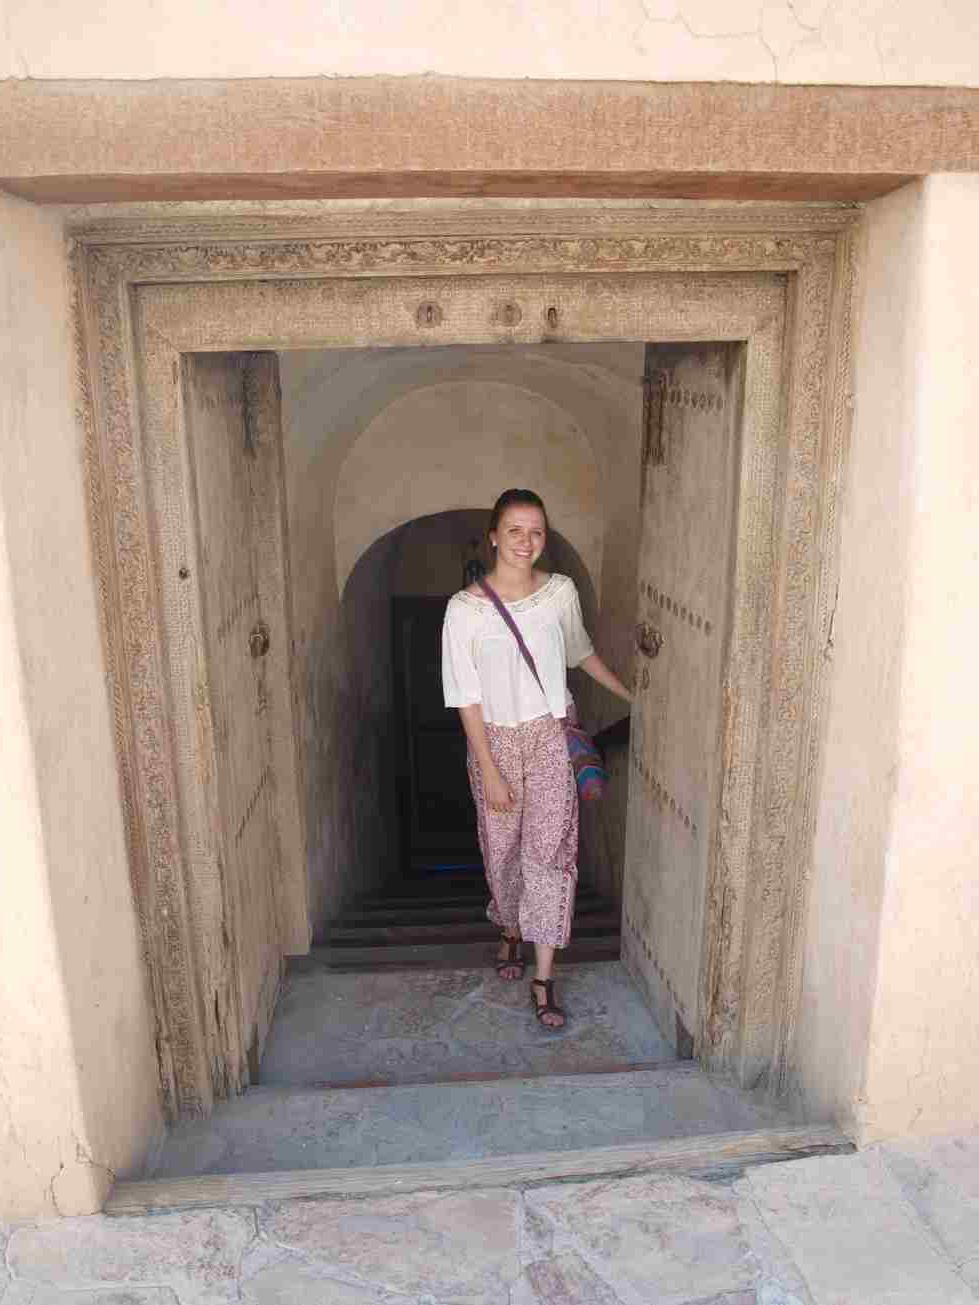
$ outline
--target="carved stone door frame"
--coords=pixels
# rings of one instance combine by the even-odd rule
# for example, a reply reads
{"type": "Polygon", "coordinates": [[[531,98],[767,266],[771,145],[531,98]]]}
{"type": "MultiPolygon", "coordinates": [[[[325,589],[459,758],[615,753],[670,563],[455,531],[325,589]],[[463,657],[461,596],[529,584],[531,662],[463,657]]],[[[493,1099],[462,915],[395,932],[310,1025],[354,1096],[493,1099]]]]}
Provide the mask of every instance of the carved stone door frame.
{"type": "MultiPolygon", "coordinates": [[[[449,209],[331,211],[108,218],[73,230],[78,338],[93,536],[98,561],[134,890],[155,1001],[164,1100],[171,1117],[207,1108],[186,888],[190,812],[181,809],[177,717],[191,687],[172,680],[191,671],[169,662],[168,628],[178,603],[173,540],[162,549],[159,505],[176,492],[185,458],[179,416],[161,417],[163,379],[190,352],[555,340],[744,340],[748,361],[778,347],[783,377],[772,438],[741,463],[741,499],[760,509],[739,517],[732,633],[725,682],[723,805],[738,818],[713,847],[707,893],[704,977],[697,1045],[703,1063],[779,1089],[791,1069],[826,674],[825,657],[837,567],[837,509],[848,429],[848,379],[855,212],[840,208],[777,205],[449,209]],[[772,341],[771,287],[781,277],[787,326],[784,338],[772,341]]],[[[293,948],[304,945],[302,866],[291,884],[293,948]]]]}

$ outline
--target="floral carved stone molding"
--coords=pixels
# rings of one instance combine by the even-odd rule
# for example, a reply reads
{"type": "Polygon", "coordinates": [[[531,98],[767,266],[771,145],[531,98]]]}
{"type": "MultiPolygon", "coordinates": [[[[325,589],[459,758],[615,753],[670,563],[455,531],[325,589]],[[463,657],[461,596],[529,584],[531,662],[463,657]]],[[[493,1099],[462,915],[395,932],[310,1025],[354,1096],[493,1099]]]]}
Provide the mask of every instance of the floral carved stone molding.
{"type": "MultiPolygon", "coordinates": [[[[738,844],[718,849],[711,874],[698,1046],[704,1061],[780,1086],[790,1073],[825,671],[819,652],[827,638],[836,564],[837,501],[847,438],[854,211],[840,208],[595,206],[372,209],[200,207],[187,215],[166,209],[78,222],[73,229],[80,406],[86,441],[92,529],[97,556],[133,882],[157,1023],[162,1088],[170,1117],[207,1112],[214,1098],[188,919],[184,841],[178,806],[180,759],[174,749],[166,636],[167,580],[160,575],[155,452],[144,446],[142,411],[156,399],[140,390],[146,350],[177,360],[182,351],[371,343],[364,295],[388,295],[389,344],[604,338],[575,331],[575,286],[607,277],[610,289],[650,275],[669,277],[672,295],[685,277],[694,302],[697,284],[718,277],[717,319],[731,338],[738,329],[738,276],[782,278],[789,306],[779,484],[772,486],[772,566],[764,664],[777,669],[755,691],[766,763],[738,844]],[[344,296],[347,326],[323,318],[315,287],[344,296]],[[555,291],[553,316],[538,290],[569,285],[570,318],[555,291]]],[[[709,329],[702,295],[682,329],[709,329]]],[[[735,755],[730,774],[740,776],[754,759],[735,755]]]]}

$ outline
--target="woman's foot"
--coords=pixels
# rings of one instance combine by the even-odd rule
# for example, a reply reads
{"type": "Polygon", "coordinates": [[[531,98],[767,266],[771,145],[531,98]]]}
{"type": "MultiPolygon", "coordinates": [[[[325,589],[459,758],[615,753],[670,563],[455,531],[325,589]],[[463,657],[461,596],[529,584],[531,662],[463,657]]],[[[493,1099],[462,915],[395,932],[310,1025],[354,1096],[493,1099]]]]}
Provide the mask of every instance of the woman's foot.
{"type": "Polygon", "coordinates": [[[550,978],[545,980],[535,979],[531,981],[531,1000],[537,1020],[546,1027],[554,1029],[562,1028],[566,1021],[565,1011],[555,1003],[554,996],[554,980],[550,978]]]}
{"type": "Polygon", "coordinates": [[[502,934],[495,966],[498,976],[507,981],[517,981],[523,978],[525,970],[525,964],[521,949],[521,941],[519,937],[502,934]]]}

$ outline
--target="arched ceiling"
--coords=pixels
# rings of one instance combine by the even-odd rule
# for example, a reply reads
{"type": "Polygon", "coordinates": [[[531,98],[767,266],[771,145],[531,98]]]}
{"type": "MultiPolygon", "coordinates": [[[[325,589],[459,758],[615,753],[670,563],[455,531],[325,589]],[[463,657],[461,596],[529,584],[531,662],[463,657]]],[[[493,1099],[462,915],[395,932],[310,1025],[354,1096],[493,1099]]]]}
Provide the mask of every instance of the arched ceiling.
{"type": "Polygon", "coordinates": [[[449,510],[488,507],[504,487],[519,485],[537,489],[545,498],[551,516],[581,557],[597,587],[600,576],[604,525],[601,475],[593,446],[565,408],[536,393],[504,381],[448,380],[414,388],[381,409],[346,456],[338,477],[334,507],[335,558],[340,590],[358,558],[378,538],[407,521],[449,510]]]}
{"type": "MultiPolygon", "coordinates": [[[[523,392],[526,417],[534,401],[550,427],[576,428],[570,464],[588,479],[598,469],[598,517],[613,521],[619,506],[609,498],[611,478],[602,475],[602,467],[617,454],[622,431],[635,421],[642,359],[641,345],[626,345],[403,349],[360,351],[322,351],[282,355],[284,397],[288,396],[287,419],[321,432],[313,464],[318,479],[337,485],[335,520],[338,589],[342,586],[361,549],[387,530],[419,514],[454,507],[488,508],[500,489],[520,481],[519,468],[524,465],[531,479],[547,472],[530,457],[493,465],[485,449],[491,437],[485,411],[474,423],[465,457],[461,445],[426,450],[424,461],[405,462],[405,452],[389,428],[392,421],[409,417],[409,409],[397,406],[415,394],[416,416],[427,406],[467,405],[460,395],[468,385],[499,385],[523,392]],[[356,447],[374,423],[373,478],[356,447]],[[450,494],[436,501],[436,489],[452,470],[450,494]],[[356,518],[364,513],[376,519],[373,535],[356,518]],[[419,400],[420,391],[439,390],[439,397],[419,400]],[[451,400],[444,390],[446,386],[462,387],[451,400]],[[563,424],[553,409],[564,412],[563,424]]],[[[593,519],[576,533],[564,519],[560,523],[587,565],[598,590],[600,582],[602,521],[593,519]],[[599,543],[590,542],[597,529],[599,543]]],[[[553,506],[575,512],[575,498],[563,499],[553,506]]]]}

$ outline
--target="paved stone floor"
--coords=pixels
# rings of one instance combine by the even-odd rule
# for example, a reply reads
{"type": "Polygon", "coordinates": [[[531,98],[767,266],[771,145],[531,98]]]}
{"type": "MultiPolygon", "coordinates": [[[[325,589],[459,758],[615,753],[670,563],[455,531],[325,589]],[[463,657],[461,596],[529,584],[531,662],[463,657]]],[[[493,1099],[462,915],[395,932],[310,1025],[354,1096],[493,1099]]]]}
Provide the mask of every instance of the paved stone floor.
{"type": "Polygon", "coordinates": [[[979,1136],[871,1149],[855,1155],[804,1160],[756,1168],[727,1183],[649,1176],[527,1189],[417,1194],[360,1201],[308,1201],[129,1218],[94,1217],[40,1222],[0,1230],[0,1305],[417,1305],[962,1305],[979,1301],[979,1136]]]}
{"type": "Polygon", "coordinates": [[[507,983],[498,979],[492,969],[340,973],[324,970],[289,975],[280,999],[261,1065],[260,1081],[263,1086],[339,1085],[365,1081],[410,1082],[425,1078],[484,1073],[537,1074],[579,1072],[622,1065],[674,1060],[674,1052],[659,1032],[648,1008],[623,966],[618,961],[573,965],[558,971],[558,997],[569,1013],[568,1025],[558,1032],[546,1033],[535,1023],[530,1010],[528,981],[507,983]]]}

